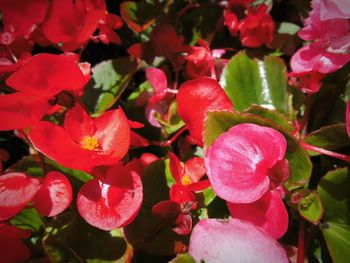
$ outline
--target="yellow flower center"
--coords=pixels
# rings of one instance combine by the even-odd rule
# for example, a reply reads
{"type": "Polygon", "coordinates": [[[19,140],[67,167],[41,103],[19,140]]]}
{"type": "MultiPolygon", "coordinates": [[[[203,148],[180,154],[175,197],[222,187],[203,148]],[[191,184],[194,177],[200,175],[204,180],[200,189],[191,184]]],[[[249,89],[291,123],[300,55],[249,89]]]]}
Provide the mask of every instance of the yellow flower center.
{"type": "Polygon", "coordinates": [[[98,150],[99,146],[99,144],[97,138],[93,136],[84,136],[81,142],[81,147],[86,150],[98,150]]]}
{"type": "Polygon", "coordinates": [[[192,181],[188,175],[184,175],[181,179],[182,186],[183,185],[188,185],[192,184],[192,181]]]}

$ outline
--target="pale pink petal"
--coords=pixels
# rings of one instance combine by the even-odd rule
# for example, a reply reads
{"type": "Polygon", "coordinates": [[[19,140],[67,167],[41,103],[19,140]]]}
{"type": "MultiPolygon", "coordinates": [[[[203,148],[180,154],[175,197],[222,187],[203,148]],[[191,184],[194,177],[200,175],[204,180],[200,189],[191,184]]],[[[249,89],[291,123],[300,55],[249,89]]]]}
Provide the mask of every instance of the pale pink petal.
{"type": "Polygon", "coordinates": [[[320,0],[320,12],[321,20],[326,20],[338,18],[349,19],[350,17],[350,4],[348,0],[320,0]]]}
{"type": "Polygon", "coordinates": [[[281,245],[265,232],[259,228],[247,222],[241,221],[237,219],[224,220],[212,219],[203,219],[194,228],[191,235],[189,249],[190,255],[198,262],[202,261],[213,263],[230,263],[234,262],[245,263],[251,263],[255,262],[264,263],[287,263],[288,259],[285,251],[281,245]]]}
{"type": "Polygon", "coordinates": [[[268,191],[258,200],[252,203],[246,204],[231,203],[227,203],[228,208],[232,217],[251,222],[255,225],[260,227],[270,234],[273,238],[277,239],[283,236],[287,230],[288,226],[288,214],[283,202],[281,198],[279,193],[272,192],[268,191]]]}

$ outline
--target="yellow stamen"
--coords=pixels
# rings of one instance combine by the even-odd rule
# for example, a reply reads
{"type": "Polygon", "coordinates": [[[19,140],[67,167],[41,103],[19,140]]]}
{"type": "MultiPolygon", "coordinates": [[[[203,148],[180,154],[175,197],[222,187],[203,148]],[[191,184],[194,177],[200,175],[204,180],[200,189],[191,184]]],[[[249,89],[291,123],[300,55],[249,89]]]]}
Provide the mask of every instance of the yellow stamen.
{"type": "Polygon", "coordinates": [[[192,184],[192,181],[188,175],[184,175],[183,177],[182,175],[181,181],[182,185],[188,185],[192,184]]]}
{"type": "Polygon", "coordinates": [[[81,146],[83,149],[90,150],[97,150],[99,148],[99,144],[97,138],[92,136],[84,136],[81,142],[81,146]]]}

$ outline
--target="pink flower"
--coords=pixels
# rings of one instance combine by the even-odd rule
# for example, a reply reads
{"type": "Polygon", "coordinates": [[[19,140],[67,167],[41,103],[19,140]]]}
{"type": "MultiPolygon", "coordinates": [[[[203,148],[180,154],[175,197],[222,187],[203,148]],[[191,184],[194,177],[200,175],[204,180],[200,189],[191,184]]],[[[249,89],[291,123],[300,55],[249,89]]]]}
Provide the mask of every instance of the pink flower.
{"type": "Polygon", "coordinates": [[[237,203],[250,203],[258,200],[269,190],[271,182],[278,186],[289,174],[289,170],[288,163],[285,159],[286,146],[286,141],[282,134],[274,129],[249,123],[235,125],[225,133],[221,134],[207,150],[205,158],[205,164],[208,177],[214,190],[218,196],[230,202],[237,203]]]}
{"type": "Polygon", "coordinates": [[[254,262],[265,263],[285,263],[289,262],[285,251],[282,246],[264,231],[257,227],[247,222],[236,219],[225,220],[211,219],[205,219],[197,223],[192,232],[190,240],[189,251],[190,255],[198,262],[202,261],[213,263],[229,263],[233,262],[248,263],[254,262]]]}

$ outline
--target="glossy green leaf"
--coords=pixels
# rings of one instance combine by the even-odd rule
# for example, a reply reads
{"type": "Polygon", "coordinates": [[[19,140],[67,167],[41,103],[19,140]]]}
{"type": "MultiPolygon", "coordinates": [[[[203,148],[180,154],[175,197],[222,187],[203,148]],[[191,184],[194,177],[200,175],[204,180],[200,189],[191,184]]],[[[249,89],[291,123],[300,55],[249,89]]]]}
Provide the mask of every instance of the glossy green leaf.
{"type": "Polygon", "coordinates": [[[323,207],[319,196],[317,192],[310,192],[310,193],[302,198],[298,204],[298,210],[301,216],[307,220],[308,221],[314,224],[318,224],[321,219],[323,215],[323,207]]]}
{"type": "Polygon", "coordinates": [[[246,114],[227,112],[209,112],[205,124],[204,135],[204,139],[206,147],[210,146],[219,135],[235,125],[243,123],[252,123],[273,128],[280,131],[286,139],[287,143],[287,147],[286,158],[288,159],[291,170],[291,175],[285,185],[289,191],[295,189],[305,186],[309,181],[312,169],[312,164],[308,155],[304,149],[299,144],[296,139],[287,132],[274,124],[271,120],[265,119],[255,115],[246,113],[246,114]]]}
{"type": "Polygon", "coordinates": [[[187,253],[185,254],[179,254],[173,259],[168,263],[195,263],[195,260],[187,253]]]}
{"type": "Polygon", "coordinates": [[[154,205],[161,201],[169,199],[169,190],[166,179],[165,170],[166,168],[163,160],[159,160],[149,165],[144,171],[142,178],[144,194],[144,198],[141,210],[134,221],[129,225],[124,228],[126,238],[135,249],[144,251],[148,253],[160,255],[170,255],[182,252],[188,244],[188,236],[181,236],[174,233],[171,228],[171,223],[157,217],[153,216],[151,210],[154,205]]]}
{"type": "Polygon", "coordinates": [[[350,201],[350,193],[349,189],[350,181],[350,172],[349,168],[342,168],[327,173],[322,179],[317,189],[324,207],[324,218],[321,225],[321,229],[325,239],[331,256],[335,263],[339,263],[348,262],[350,255],[350,209],[349,205],[350,201]]]}
{"type": "Polygon", "coordinates": [[[44,223],[45,223],[42,218],[34,208],[25,208],[23,210],[10,220],[10,223],[22,229],[29,229],[33,231],[33,232],[37,232],[42,228],[44,227],[44,223]]]}
{"type": "Polygon", "coordinates": [[[84,92],[83,99],[90,112],[102,113],[110,108],[119,98],[131,79],[132,75],[136,72],[138,66],[137,62],[125,57],[116,59],[103,61],[92,68],[93,75],[84,92]]]}
{"type": "Polygon", "coordinates": [[[286,67],[282,59],[271,56],[265,56],[263,60],[249,57],[245,51],[242,51],[233,56],[224,70],[220,81],[225,90],[232,102],[236,110],[243,111],[250,107],[253,104],[263,105],[270,108],[274,108],[283,113],[287,113],[287,72],[286,67]]]}
{"type": "Polygon", "coordinates": [[[121,259],[127,251],[127,243],[122,237],[118,237],[107,231],[100,230],[88,224],[81,218],[77,215],[73,213],[66,213],[54,218],[47,227],[43,245],[45,250],[49,257],[55,262],[117,262],[117,260],[121,259]]]}
{"type": "MultiPolygon", "coordinates": [[[[348,137],[345,124],[334,124],[336,125],[325,126],[318,130],[311,133],[305,138],[305,142],[312,145],[325,149],[329,150],[333,150],[349,146],[350,144],[350,138],[348,137]]],[[[317,153],[311,152],[309,153],[313,155],[318,155],[317,153]]]]}

